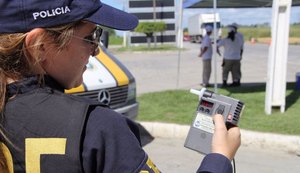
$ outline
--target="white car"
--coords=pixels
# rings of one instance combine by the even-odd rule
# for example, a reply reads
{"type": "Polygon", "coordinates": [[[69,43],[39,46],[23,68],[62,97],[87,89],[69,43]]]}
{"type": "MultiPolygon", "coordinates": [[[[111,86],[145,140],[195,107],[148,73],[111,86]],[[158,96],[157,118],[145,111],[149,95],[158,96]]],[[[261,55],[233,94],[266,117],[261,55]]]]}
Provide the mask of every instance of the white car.
{"type": "Polygon", "coordinates": [[[118,112],[133,120],[137,117],[138,111],[138,104],[136,100],[136,85],[135,80],[133,76],[129,71],[116,57],[109,53],[105,47],[101,43],[99,47],[100,53],[94,57],[90,57],[89,62],[87,66],[87,70],[83,73],[83,84],[76,88],[69,90],[64,91],[71,94],[90,98],[108,106],[118,112]]]}

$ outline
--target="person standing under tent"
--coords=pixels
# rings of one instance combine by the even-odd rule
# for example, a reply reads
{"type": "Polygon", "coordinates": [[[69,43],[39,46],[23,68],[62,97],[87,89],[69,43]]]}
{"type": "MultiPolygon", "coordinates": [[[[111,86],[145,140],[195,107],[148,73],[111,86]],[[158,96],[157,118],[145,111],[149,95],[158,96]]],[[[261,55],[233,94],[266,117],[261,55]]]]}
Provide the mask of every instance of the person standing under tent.
{"type": "Polygon", "coordinates": [[[237,84],[235,85],[240,86],[240,81],[242,76],[241,69],[241,62],[244,50],[244,35],[242,33],[238,32],[238,29],[239,27],[237,23],[232,23],[231,25],[235,30],[236,36],[242,43],[242,45],[240,53],[240,60],[239,69],[239,73],[240,79],[239,79],[237,84]]]}
{"type": "Polygon", "coordinates": [[[240,72],[240,67],[241,51],[243,44],[241,40],[237,37],[235,33],[235,29],[231,26],[227,26],[228,32],[228,36],[218,41],[217,46],[217,53],[221,56],[220,50],[219,49],[220,47],[224,47],[223,59],[222,68],[223,68],[222,72],[222,76],[223,82],[222,87],[226,87],[228,86],[227,82],[229,73],[231,72],[232,74],[232,84],[229,86],[237,87],[235,86],[240,86],[240,77],[241,79],[240,72]]]}
{"type": "Polygon", "coordinates": [[[208,87],[209,85],[209,81],[211,73],[211,68],[212,50],[212,44],[210,36],[212,33],[213,27],[209,25],[207,25],[206,27],[205,25],[206,34],[203,39],[201,45],[199,57],[202,58],[203,68],[202,79],[203,81],[201,85],[204,87],[208,87]]]}

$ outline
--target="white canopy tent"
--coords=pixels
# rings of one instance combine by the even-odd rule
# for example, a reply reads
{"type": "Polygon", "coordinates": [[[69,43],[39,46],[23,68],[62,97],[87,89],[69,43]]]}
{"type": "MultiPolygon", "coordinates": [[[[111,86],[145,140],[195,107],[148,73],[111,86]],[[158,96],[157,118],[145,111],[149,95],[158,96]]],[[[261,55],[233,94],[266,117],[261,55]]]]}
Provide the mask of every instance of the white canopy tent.
{"type": "MultiPolygon", "coordinates": [[[[300,0],[246,0],[248,1],[240,0],[179,0],[180,8],[179,23],[180,25],[178,29],[178,47],[182,47],[183,37],[182,21],[183,9],[186,8],[214,8],[214,13],[217,8],[243,8],[272,7],[272,17],[271,32],[272,38],[271,44],[269,49],[268,64],[268,70],[266,87],[265,108],[265,112],[270,115],[272,111],[272,107],[280,107],[281,112],[285,111],[286,80],[287,61],[288,51],[289,26],[290,16],[290,12],[291,6],[300,6],[300,0]]],[[[215,74],[215,93],[217,90],[217,82],[216,71],[215,74]]],[[[214,53],[214,65],[216,68],[216,56],[214,53]]],[[[214,40],[216,37],[216,33],[214,30],[214,40]]],[[[214,22],[214,28],[216,28],[216,22],[214,22]]]]}

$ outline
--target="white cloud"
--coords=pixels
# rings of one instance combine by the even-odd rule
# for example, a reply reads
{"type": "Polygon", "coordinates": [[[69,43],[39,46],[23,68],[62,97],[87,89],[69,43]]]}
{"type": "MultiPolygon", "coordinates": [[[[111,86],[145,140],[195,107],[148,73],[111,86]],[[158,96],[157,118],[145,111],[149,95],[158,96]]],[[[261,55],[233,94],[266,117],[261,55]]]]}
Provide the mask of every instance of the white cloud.
{"type": "MultiPolygon", "coordinates": [[[[271,23],[272,12],[272,8],[244,8],[240,9],[236,8],[231,8],[227,9],[217,9],[217,12],[220,13],[221,21],[222,24],[225,25],[235,22],[240,24],[243,25],[260,24],[267,23],[271,23]]],[[[187,27],[188,18],[198,13],[213,13],[213,9],[212,8],[210,9],[184,9],[183,12],[183,27],[187,27]]],[[[101,0],[101,2],[105,3],[114,7],[121,9],[123,9],[123,5],[129,0],[101,0]]],[[[291,18],[290,22],[293,23],[300,23],[300,7],[292,7],[291,12],[291,18]]]]}
{"type": "MultiPolygon", "coordinates": [[[[240,24],[243,25],[262,24],[267,23],[271,23],[272,17],[272,8],[244,8],[240,9],[234,8],[230,8],[232,9],[217,9],[217,11],[220,15],[222,25],[226,25],[235,22],[240,24]]],[[[183,16],[183,27],[187,27],[188,18],[196,14],[201,13],[213,13],[213,9],[184,9],[183,16]]],[[[300,23],[300,7],[293,7],[292,6],[291,11],[290,23],[300,23]]]]}

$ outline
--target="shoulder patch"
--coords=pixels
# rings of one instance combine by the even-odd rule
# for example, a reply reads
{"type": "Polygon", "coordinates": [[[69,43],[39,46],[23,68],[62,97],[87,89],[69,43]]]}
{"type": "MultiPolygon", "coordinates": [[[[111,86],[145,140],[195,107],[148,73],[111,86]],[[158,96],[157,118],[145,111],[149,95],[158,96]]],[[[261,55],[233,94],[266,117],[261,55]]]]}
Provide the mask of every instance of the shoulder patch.
{"type": "Polygon", "coordinates": [[[160,171],[156,166],[151,160],[149,157],[146,162],[143,166],[140,172],[138,173],[161,173],[160,171]]]}

